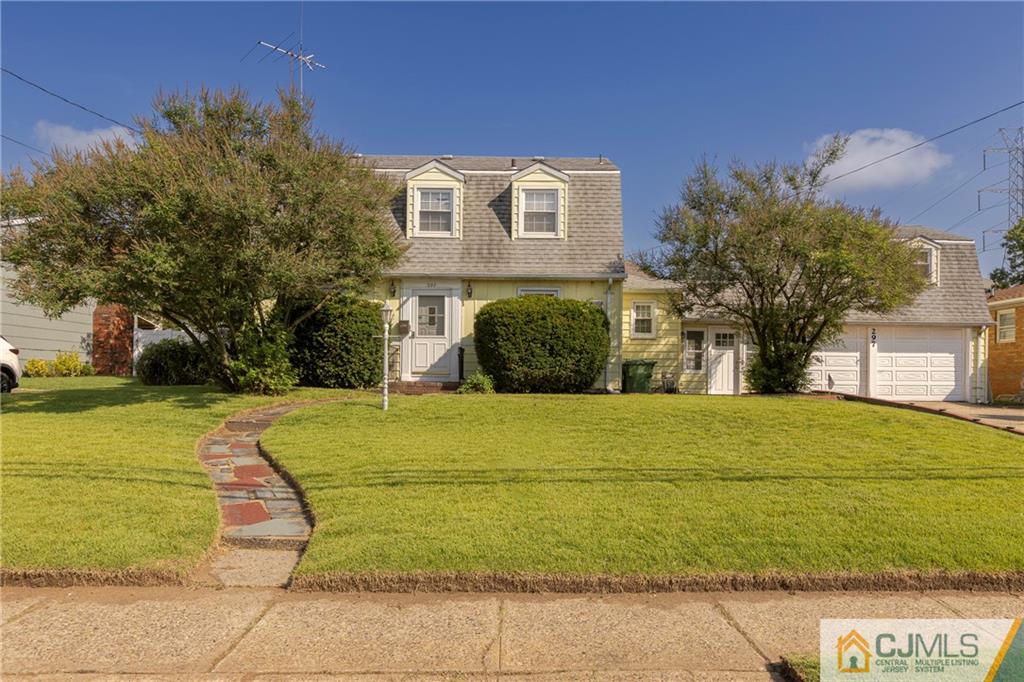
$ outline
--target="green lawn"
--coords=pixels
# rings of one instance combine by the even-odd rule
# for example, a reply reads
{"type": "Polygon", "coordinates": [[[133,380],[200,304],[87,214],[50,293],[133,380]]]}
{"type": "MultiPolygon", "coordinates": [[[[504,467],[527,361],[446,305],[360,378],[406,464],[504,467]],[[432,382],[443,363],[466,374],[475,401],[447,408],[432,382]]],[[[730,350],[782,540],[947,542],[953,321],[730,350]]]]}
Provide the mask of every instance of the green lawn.
{"type": "Polygon", "coordinates": [[[786,657],[786,662],[788,663],[791,670],[797,677],[793,682],[820,682],[820,664],[817,656],[798,656],[794,657],[786,657]]]}
{"type": "Polygon", "coordinates": [[[2,397],[2,463],[0,467],[0,553],[4,569],[162,569],[180,572],[189,570],[211,546],[218,524],[218,511],[212,485],[195,457],[196,440],[233,412],[275,401],[321,397],[331,392],[296,391],[282,398],[243,397],[224,394],[211,387],[148,387],[123,379],[105,377],[26,379],[21,390],[2,397]]]}
{"type": "Polygon", "coordinates": [[[795,398],[652,396],[398,396],[386,415],[368,400],[315,406],[286,416],[265,434],[264,445],[301,483],[317,516],[317,527],[297,575],[427,572],[691,575],[739,572],[744,573],[921,570],[1024,571],[1024,439],[951,419],[852,402],[795,398]]]}

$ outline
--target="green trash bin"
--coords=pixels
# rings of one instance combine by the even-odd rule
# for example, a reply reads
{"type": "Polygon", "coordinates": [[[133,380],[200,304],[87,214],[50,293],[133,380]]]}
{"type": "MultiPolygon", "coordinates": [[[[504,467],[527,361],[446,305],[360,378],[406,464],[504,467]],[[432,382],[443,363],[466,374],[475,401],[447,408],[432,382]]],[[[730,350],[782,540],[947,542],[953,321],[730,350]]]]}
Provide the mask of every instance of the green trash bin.
{"type": "Polygon", "coordinates": [[[651,383],[656,362],[652,360],[627,360],[622,363],[622,393],[647,393],[651,392],[651,383]]]}

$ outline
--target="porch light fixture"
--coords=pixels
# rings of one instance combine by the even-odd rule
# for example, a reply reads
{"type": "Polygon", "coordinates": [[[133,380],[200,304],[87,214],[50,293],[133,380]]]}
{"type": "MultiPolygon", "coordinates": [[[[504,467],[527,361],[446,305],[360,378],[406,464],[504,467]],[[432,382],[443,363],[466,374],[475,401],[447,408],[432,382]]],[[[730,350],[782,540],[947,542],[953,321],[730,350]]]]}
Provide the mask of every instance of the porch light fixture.
{"type": "Polygon", "coordinates": [[[467,287],[466,292],[467,298],[472,298],[473,296],[473,287],[471,281],[467,283],[467,287]]]}
{"type": "Polygon", "coordinates": [[[389,393],[389,332],[392,319],[393,310],[386,300],[380,308],[381,318],[383,326],[383,364],[382,387],[382,410],[386,411],[388,409],[389,393]]]}

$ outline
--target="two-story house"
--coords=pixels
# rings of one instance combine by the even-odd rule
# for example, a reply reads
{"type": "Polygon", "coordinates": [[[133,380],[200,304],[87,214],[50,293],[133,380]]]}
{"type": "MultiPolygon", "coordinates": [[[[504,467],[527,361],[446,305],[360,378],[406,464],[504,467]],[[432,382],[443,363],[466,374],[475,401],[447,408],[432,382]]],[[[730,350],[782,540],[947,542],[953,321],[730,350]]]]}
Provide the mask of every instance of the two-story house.
{"type": "Polygon", "coordinates": [[[612,321],[610,358],[596,388],[616,388],[620,380],[623,261],[623,239],[620,171],[605,158],[529,158],[454,156],[364,156],[365,161],[404,187],[391,213],[407,249],[399,266],[385,275],[379,297],[396,310],[391,367],[391,377],[408,382],[455,382],[477,368],[473,337],[475,314],[486,303],[503,298],[532,295],[556,296],[590,301],[604,309],[612,321]]]}
{"type": "MultiPolygon", "coordinates": [[[[987,400],[986,329],[990,322],[974,241],[940,230],[917,226],[899,227],[897,237],[908,240],[919,250],[918,266],[930,285],[912,304],[888,316],[853,313],[847,319],[841,340],[816,354],[811,369],[811,388],[902,401],[927,401],[942,400],[980,402],[987,400]]],[[[627,264],[628,277],[624,284],[623,359],[655,359],[655,376],[669,375],[684,393],[736,394],[744,391],[743,375],[752,347],[748,338],[728,321],[702,318],[680,319],[669,310],[666,292],[672,284],[649,277],[631,264],[627,264]]]]}

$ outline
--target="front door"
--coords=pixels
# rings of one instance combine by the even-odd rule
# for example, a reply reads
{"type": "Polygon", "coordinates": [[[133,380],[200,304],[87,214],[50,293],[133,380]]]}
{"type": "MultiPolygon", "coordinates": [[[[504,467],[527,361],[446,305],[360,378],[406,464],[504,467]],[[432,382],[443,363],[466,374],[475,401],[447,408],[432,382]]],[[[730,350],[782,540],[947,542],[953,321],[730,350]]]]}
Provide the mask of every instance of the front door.
{"type": "Polygon", "coordinates": [[[711,328],[708,352],[708,394],[735,394],[735,370],[738,335],[734,331],[727,328],[711,328]]]}
{"type": "Polygon", "coordinates": [[[412,374],[437,376],[447,380],[453,372],[452,350],[452,300],[448,292],[435,289],[413,290],[412,301],[413,318],[411,328],[411,356],[410,367],[412,374]]]}

